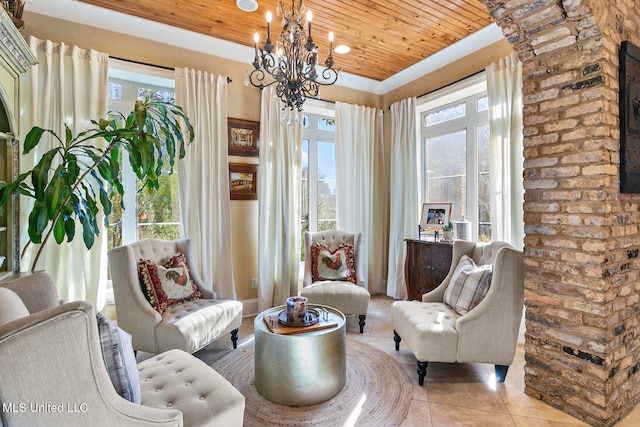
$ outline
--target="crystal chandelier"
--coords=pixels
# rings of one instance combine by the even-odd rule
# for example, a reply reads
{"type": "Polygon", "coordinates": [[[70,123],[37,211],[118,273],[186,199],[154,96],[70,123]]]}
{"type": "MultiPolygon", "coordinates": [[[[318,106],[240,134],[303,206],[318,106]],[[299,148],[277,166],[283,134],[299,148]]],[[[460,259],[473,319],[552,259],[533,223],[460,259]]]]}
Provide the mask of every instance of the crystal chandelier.
{"type": "Polygon", "coordinates": [[[333,69],[334,63],[332,54],[333,42],[333,33],[329,33],[329,53],[324,63],[326,67],[321,74],[323,80],[317,80],[319,76],[316,70],[318,47],[313,42],[311,31],[312,12],[308,11],[306,17],[306,32],[303,15],[305,8],[302,0],[292,2],[290,11],[285,8],[282,0],[278,0],[278,14],[282,13],[282,30],[274,46],[271,39],[271,11],[267,12],[267,38],[262,48],[258,48],[259,36],[256,32],[254,38],[255,56],[253,64],[254,68],[249,75],[249,82],[254,86],[260,89],[275,84],[277,93],[280,99],[291,109],[295,108],[300,112],[307,97],[317,97],[321,86],[333,85],[338,79],[338,70],[333,69]],[[273,80],[268,83],[264,83],[268,74],[273,80]]]}

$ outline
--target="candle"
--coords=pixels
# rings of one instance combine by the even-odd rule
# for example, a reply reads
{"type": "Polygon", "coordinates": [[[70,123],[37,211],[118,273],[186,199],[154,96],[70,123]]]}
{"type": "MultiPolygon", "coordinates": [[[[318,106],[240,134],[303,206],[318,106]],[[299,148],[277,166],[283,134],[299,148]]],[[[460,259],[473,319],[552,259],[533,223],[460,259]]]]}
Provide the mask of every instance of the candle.
{"type": "Polygon", "coordinates": [[[334,38],[334,36],[333,32],[330,32],[329,35],[329,55],[333,54],[332,53],[332,46],[334,38]]]}
{"type": "Polygon", "coordinates": [[[308,37],[311,38],[311,26],[312,16],[312,12],[310,9],[307,13],[308,31],[308,37]]]}
{"type": "Polygon", "coordinates": [[[258,59],[258,46],[257,46],[259,39],[259,34],[256,32],[254,35],[254,43],[255,57],[255,61],[259,60],[258,59]]]}
{"type": "Polygon", "coordinates": [[[272,14],[269,10],[266,15],[267,25],[267,43],[269,43],[271,38],[270,35],[270,26],[272,18],[272,14]]]}

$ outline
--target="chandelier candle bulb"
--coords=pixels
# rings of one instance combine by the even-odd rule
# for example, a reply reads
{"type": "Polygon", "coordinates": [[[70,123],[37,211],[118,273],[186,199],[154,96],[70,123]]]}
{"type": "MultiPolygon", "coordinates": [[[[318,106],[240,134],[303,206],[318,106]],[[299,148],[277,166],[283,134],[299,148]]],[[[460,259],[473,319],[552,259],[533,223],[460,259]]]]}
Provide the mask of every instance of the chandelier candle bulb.
{"type": "Polygon", "coordinates": [[[256,32],[254,35],[254,43],[255,55],[255,59],[253,59],[257,62],[259,60],[258,49],[259,34],[256,32]]]}
{"type": "Polygon", "coordinates": [[[312,17],[313,15],[311,10],[310,9],[307,13],[308,31],[308,37],[310,42],[312,40],[311,31],[311,25],[312,17]]]}
{"type": "Polygon", "coordinates": [[[266,14],[267,28],[267,39],[266,43],[269,44],[271,43],[271,30],[270,26],[272,18],[272,14],[269,10],[266,14]]]}

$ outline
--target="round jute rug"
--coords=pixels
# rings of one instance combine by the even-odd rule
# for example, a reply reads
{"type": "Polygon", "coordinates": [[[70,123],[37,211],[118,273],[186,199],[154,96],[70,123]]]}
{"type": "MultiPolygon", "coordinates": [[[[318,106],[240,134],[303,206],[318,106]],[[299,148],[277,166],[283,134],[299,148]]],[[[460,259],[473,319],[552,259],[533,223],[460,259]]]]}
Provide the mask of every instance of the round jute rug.
{"type": "Polygon", "coordinates": [[[287,426],[309,426],[318,427],[341,426],[399,426],[406,417],[412,397],[412,383],[405,372],[392,357],[380,350],[355,340],[347,340],[347,372],[346,385],[340,393],[328,401],[315,405],[300,407],[290,407],[273,403],[258,394],[254,384],[254,347],[252,343],[240,347],[210,365],[235,386],[245,397],[244,427],[287,426]]]}

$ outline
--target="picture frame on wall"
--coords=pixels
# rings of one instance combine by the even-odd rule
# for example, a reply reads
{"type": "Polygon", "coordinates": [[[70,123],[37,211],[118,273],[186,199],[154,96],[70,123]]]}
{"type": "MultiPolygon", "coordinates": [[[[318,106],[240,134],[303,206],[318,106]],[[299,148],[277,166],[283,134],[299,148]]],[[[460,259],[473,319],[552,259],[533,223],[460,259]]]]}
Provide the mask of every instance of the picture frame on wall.
{"type": "Polygon", "coordinates": [[[442,230],[442,228],[450,222],[452,203],[448,202],[440,202],[436,203],[423,203],[421,214],[420,228],[424,230],[442,230]]]}
{"type": "Polygon", "coordinates": [[[620,141],[620,192],[625,193],[640,193],[640,48],[625,40],[621,45],[619,62],[620,66],[619,80],[620,141]]]}
{"type": "Polygon", "coordinates": [[[256,157],[259,153],[259,122],[233,118],[228,118],[228,155],[251,156],[256,157]]]}
{"type": "Polygon", "coordinates": [[[257,178],[258,164],[253,164],[229,163],[229,178],[230,200],[257,200],[257,178]]]}

